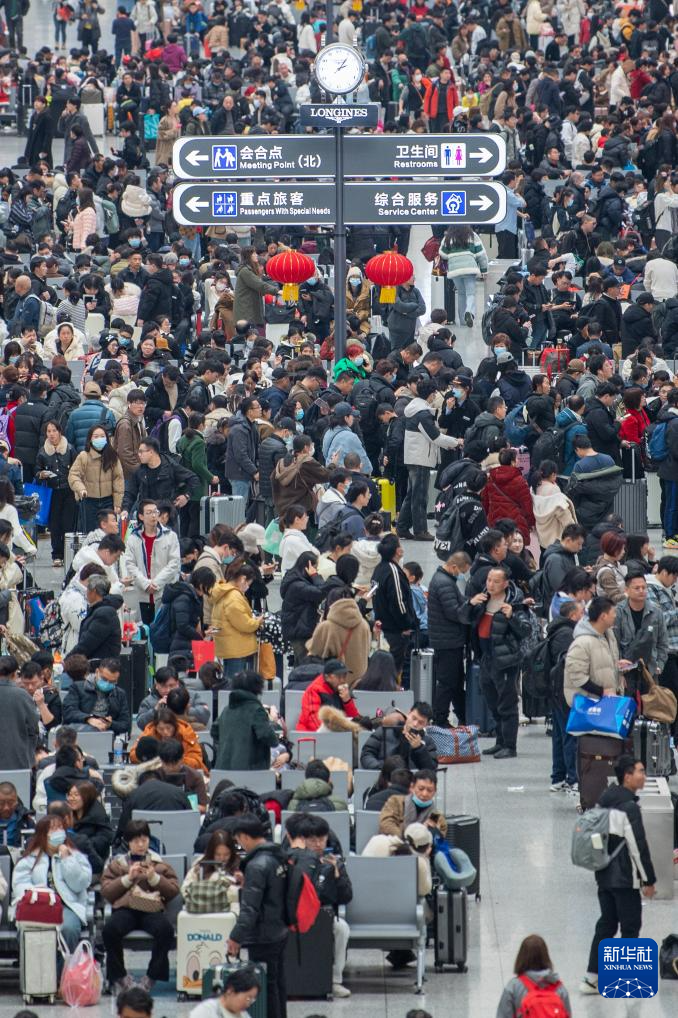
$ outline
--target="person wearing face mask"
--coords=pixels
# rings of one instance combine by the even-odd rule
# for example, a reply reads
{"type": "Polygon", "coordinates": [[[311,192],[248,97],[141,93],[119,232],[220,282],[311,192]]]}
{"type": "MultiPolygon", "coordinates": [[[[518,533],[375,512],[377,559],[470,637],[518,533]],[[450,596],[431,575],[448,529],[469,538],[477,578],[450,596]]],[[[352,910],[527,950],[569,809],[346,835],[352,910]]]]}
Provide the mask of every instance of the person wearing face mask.
{"type": "Polygon", "coordinates": [[[402,837],[405,829],[412,823],[421,823],[445,837],[447,833],[447,823],[445,817],[435,807],[437,780],[435,771],[426,769],[415,772],[408,794],[391,796],[380,811],[379,833],[402,837]]]}
{"type": "Polygon", "coordinates": [[[336,363],[333,372],[335,378],[344,371],[348,371],[353,375],[355,379],[366,379],[371,368],[371,362],[369,356],[362,345],[356,342],[349,342],[346,351],[346,356],[336,363]]]}
{"type": "Polygon", "coordinates": [[[422,114],[426,88],[428,80],[424,76],[419,68],[415,68],[408,82],[400,93],[399,102],[399,115],[407,117],[408,123],[411,127],[413,121],[419,118],[422,114]]]}
{"type": "Polygon", "coordinates": [[[363,274],[359,266],[352,266],[348,269],[346,284],[346,304],[347,314],[358,317],[360,332],[366,334],[370,331],[371,301],[371,287],[369,282],[363,274]]]}
{"type": "Polygon", "coordinates": [[[320,277],[317,271],[314,275],[301,285],[299,292],[299,308],[307,328],[314,332],[318,341],[322,341],[329,335],[331,324],[334,314],[334,296],[331,289],[320,277]]]}
{"type": "Polygon", "coordinates": [[[449,435],[459,438],[463,438],[465,433],[472,425],[482,410],[476,401],[471,398],[473,384],[471,378],[465,375],[458,375],[453,380],[451,389],[446,393],[444,404],[438,419],[439,426],[449,435]]]}
{"type": "Polygon", "coordinates": [[[15,865],[12,878],[12,896],[10,914],[13,919],[18,904],[26,894],[37,888],[53,887],[63,904],[63,918],[59,931],[69,951],[74,951],[80,939],[83,926],[86,921],[88,888],[92,879],[92,869],[85,855],[78,850],[66,831],[61,817],[47,816],[37,822],[34,835],[28,843],[22,857],[15,865]]]}
{"type": "Polygon", "coordinates": [[[469,629],[459,621],[459,612],[465,600],[465,579],[470,573],[471,557],[464,551],[455,551],[435,572],[429,584],[428,599],[428,622],[429,644],[434,649],[434,669],[433,724],[446,728],[449,726],[449,713],[451,704],[459,725],[465,724],[466,713],[465,708],[464,672],[465,652],[469,629]]]}
{"type": "Polygon", "coordinates": [[[226,580],[217,582],[211,590],[212,611],[211,628],[214,639],[216,656],[224,661],[224,675],[231,676],[254,667],[257,648],[257,631],[263,623],[263,616],[255,617],[245,595],[256,576],[254,568],[238,559],[226,568],[226,580]]]}
{"type": "MultiPolygon", "coordinates": [[[[63,704],[63,719],[65,724],[86,732],[111,732],[115,735],[130,732],[131,716],[126,692],[118,686],[121,667],[119,658],[102,656],[95,673],[83,682],[74,682],[69,688],[63,704]]],[[[81,627],[80,640],[73,653],[88,653],[84,648],[86,619],[81,627]]],[[[100,577],[93,577],[87,581],[89,594],[94,583],[107,585],[108,581],[100,577]]],[[[122,598],[110,598],[111,602],[121,603],[122,598]]],[[[93,611],[91,601],[88,619],[93,611]]],[[[110,612],[102,613],[107,618],[110,612]]]]}
{"type": "Polygon", "coordinates": [[[210,329],[223,331],[227,340],[231,340],[235,334],[235,326],[233,310],[234,306],[234,294],[228,279],[223,276],[217,276],[213,284],[213,289],[216,296],[213,313],[210,323],[210,329]]]}
{"type": "Polygon", "coordinates": [[[69,470],[68,483],[77,501],[81,503],[80,514],[83,532],[87,533],[96,526],[98,512],[103,509],[110,509],[117,513],[121,510],[125,484],[123,471],[117,454],[109,441],[107,433],[103,427],[95,426],[89,430],[83,451],[78,454],[69,470]]]}

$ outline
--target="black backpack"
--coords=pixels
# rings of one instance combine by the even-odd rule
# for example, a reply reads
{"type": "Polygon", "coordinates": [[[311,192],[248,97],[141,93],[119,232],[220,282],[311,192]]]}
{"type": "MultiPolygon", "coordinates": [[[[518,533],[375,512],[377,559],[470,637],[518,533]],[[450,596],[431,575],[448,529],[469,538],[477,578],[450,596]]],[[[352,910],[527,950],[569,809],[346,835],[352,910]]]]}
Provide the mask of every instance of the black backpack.
{"type": "Polygon", "coordinates": [[[377,427],[376,409],[379,403],[378,399],[371,385],[369,380],[357,384],[352,394],[352,401],[353,405],[360,413],[360,427],[363,435],[377,427]]]}
{"type": "Polygon", "coordinates": [[[562,469],[565,432],[557,427],[551,427],[542,432],[534,444],[531,454],[531,469],[537,469],[544,460],[553,460],[557,465],[559,470],[562,469]]]}
{"type": "Polygon", "coordinates": [[[436,531],[433,549],[441,560],[446,561],[450,555],[457,551],[463,550],[465,542],[463,533],[460,507],[453,503],[442,519],[436,531]]]}

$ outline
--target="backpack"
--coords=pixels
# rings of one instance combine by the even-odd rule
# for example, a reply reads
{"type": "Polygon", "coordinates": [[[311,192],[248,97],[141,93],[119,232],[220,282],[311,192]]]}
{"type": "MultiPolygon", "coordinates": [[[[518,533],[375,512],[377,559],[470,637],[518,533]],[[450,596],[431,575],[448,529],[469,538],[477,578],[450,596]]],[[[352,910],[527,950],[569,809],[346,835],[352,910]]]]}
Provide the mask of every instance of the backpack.
{"type": "Polygon", "coordinates": [[[656,463],[666,460],[669,454],[667,442],[667,435],[668,421],[661,421],[653,424],[649,430],[650,434],[647,448],[650,459],[656,463]]]}
{"type": "Polygon", "coordinates": [[[360,426],[363,434],[368,433],[377,427],[376,412],[378,401],[377,397],[369,381],[367,381],[355,387],[352,397],[353,406],[360,412],[360,426]]]}
{"type": "Polygon", "coordinates": [[[433,549],[441,560],[446,561],[452,553],[464,549],[465,540],[463,533],[460,507],[453,503],[437,527],[433,545],[433,549]]]}
{"type": "Polygon", "coordinates": [[[534,656],[536,649],[540,646],[543,641],[542,623],[536,614],[533,610],[529,610],[524,615],[525,619],[529,622],[530,630],[520,641],[519,648],[520,654],[523,661],[534,656]]]}
{"type": "Polygon", "coordinates": [[[531,468],[536,470],[543,461],[548,459],[553,460],[557,465],[560,470],[563,465],[563,455],[565,436],[565,432],[556,426],[545,430],[538,438],[532,449],[531,456],[531,468]]]}
{"type": "Polygon", "coordinates": [[[41,645],[51,650],[61,648],[63,640],[63,621],[58,600],[53,598],[45,605],[43,618],[41,620],[38,632],[38,638],[41,645]]]}
{"type": "Polygon", "coordinates": [[[150,435],[158,441],[161,453],[179,459],[178,454],[170,452],[168,435],[170,422],[175,420],[180,422],[183,434],[185,419],[180,415],[173,414],[169,419],[160,418],[156,423],[151,430],[150,435]]]}
{"type": "Polygon", "coordinates": [[[523,691],[530,696],[537,699],[550,698],[551,687],[550,685],[551,659],[549,639],[545,639],[540,642],[531,656],[525,663],[523,669],[523,691]]]}
{"type": "Polygon", "coordinates": [[[9,409],[3,408],[0,414],[0,439],[12,447],[8,437],[8,431],[10,419],[10,415],[14,414],[17,408],[15,407],[9,409]]]}
{"type": "Polygon", "coordinates": [[[285,919],[287,924],[291,930],[299,934],[305,934],[312,928],[319,914],[321,905],[314,881],[319,867],[319,860],[303,859],[296,857],[289,857],[286,862],[285,919]]]}
{"type": "Polygon", "coordinates": [[[371,62],[375,60],[377,54],[376,33],[369,35],[365,42],[365,55],[367,60],[371,62]]]}
{"type": "Polygon", "coordinates": [[[541,986],[534,982],[524,975],[519,975],[519,979],[527,991],[517,1013],[519,1018],[567,1018],[566,1006],[556,990],[562,985],[560,981],[548,986],[541,986]]]}
{"type": "Polygon", "coordinates": [[[610,809],[600,806],[595,806],[577,818],[572,836],[571,847],[571,861],[576,866],[593,871],[598,871],[607,867],[610,863],[620,852],[626,843],[622,841],[610,855],[608,848],[610,834],[609,825],[610,809]]]}
{"type": "Polygon", "coordinates": [[[149,636],[154,653],[163,654],[169,654],[172,636],[171,615],[171,609],[169,604],[162,603],[153,620],[149,626],[149,636]]]}
{"type": "Polygon", "coordinates": [[[495,311],[499,306],[504,297],[500,292],[489,297],[487,306],[482,316],[481,323],[481,332],[483,341],[487,346],[491,346],[491,339],[493,334],[492,321],[495,311]]]}
{"type": "Polygon", "coordinates": [[[267,833],[267,837],[271,838],[271,826],[268,814],[259,796],[250,790],[240,787],[232,787],[223,790],[216,799],[212,798],[202,826],[203,830],[207,831],[209,825],[223,818],[220,802],[223,795],[239,794],[245,801],[246,807],[245,811],[254,815],[261,821],[267,833]]]}
{"type": "Polygon", "coordinates": [[[56,327],[57,321],[57,307],[44,301],[35,295],[28,294],[34,297],[39,302],[39,314],[37,330],[39,337],[43,338],[56,327]]]}
{"type": "Polygon", "coordinates": [[[506,416],[504,423],[504,435],[513,447],[519,448],[525,444],[532,430],[531,424],[526,419],[526,403],[522,402],[511,410],[506,416]]]}

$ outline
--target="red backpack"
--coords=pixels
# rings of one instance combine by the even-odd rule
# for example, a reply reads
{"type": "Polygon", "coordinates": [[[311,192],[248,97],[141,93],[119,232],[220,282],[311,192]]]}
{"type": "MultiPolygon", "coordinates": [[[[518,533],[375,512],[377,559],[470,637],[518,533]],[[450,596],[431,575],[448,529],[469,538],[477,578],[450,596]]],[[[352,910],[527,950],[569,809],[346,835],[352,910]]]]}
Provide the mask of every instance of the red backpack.
{"type": "Polygon", "coordinates": [[[524,975],[520,975],[520,979],[527,991],[518,1012],[518,1018],[567,1018],[567,1012],[564,1002],[557,992],[558,988],[563,984],[559,982],[546,986],[540,986],[524,975]]]}

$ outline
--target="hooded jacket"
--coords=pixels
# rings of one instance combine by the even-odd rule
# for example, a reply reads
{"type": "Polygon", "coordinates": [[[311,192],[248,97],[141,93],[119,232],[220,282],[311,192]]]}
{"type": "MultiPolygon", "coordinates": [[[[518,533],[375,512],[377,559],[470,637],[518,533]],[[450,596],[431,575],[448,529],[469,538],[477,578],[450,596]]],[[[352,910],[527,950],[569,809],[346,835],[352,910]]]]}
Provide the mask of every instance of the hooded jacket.
{"type": "Polygon", "coordinates": [[[172,300],[174,284],[172,274],[169,269],[160,269],[150,275],[143,288],[139,302],[137,313],[137,318],[143,322],[158,321],[163,317],[172,318],[172,300]]]}
{"type": "Polygon", "coordinates": [[[240,865],[245,877],[241,895],[240,915],[230,935],[237,944],[246,946],[278,943],[288,936],[288,928],[285,921],[286,910],[285,905],[287,881],[282,848],[270,842],[262,842],[245,856],[240,865]]]}
{"type": "Polygon", "coordinates": [[[602,187],[599,193],[595,207],[595,215],[597,222],[597,230],[602,240],[609,240],[618,235],[623,220],[624,204],[622,197],[613,187],[608,184],[602,187]]]}
{"type": "Polygon", "coordinates": [[[250,657],[257,652],[257,639],[256,634],[264,619],[254,617],[250,604],[244,594],[232,583],[218,581],[212,590],[211,596],[212,606],[212,615],[211,624],[220,630],[214,635],[215,651],[217,657],[226,659],[250,657]]]}
{"type": "Polygon", "coordinates": [[[318,622],[318,611],[320,604],[326,596],[324,583],[317,577],[310,577],[303,571],[294,566],[283,575],[280,592],[282,600],[281,615],[281,624],[284,637],[288,641],[310,639],[318,622]]]}
{"type": "Polygon", "coordinates": [[[199,484],[198,477],[169,455],[161,454],[159,465],[155,468],[147,464],[140,465],[126,482],[122,505],[123,510],[131,513],[142,500],[148,499],[173,501],[178,495],[186,495],[190,497],[199,484]]]}
{"type": "Polygon", "coordinates": [[[271,477],[271,491],[276,513],[279,517],[291,506],[297,504],[302,506],[309,512],[315,508],[316,494],[314,490],[316,485],[326,483],[330,472],[312,457],[294,457],[289,463],[286,456],[278,459],[271,477]]]}
{"type": "Polygon", "coordinates": [[[558,485],[544,480],[539,486],[536,492],[532,492],[532,502],[535,526],[540,547],[547,548],[559,539],[565,526],[577,522],[576,512],[573,503],[561,490],[558,485]]]}
{"type": "Polygon", "coordinates": [[[375,618],[381,622],[384,631],[400,633],[405,630],[417,628],[417,621],[414,609],[410,585],[405,574],[397,562],[382,560],[373,573],[373,582],[378,586],[373,598],[375,618]]]}
{"type": "Polygon", "coordinates": [[[587,428],[580,416],[567,406],[558,413],[556,420],[556,425],[564,434],[562,473],[566,476],[570,475],[577,459],[574,449],[574,439],[580,434],[588,434],[587,428]]]}
{"type": "Polygon", "coordinates": [[[371,634],[369,625],[362,615],[358,606],[354,599],[344,597],[337,600],[330,606],[326,619],[317,625],[307,646],[308,654],[326,659],[335,658],[342,660],[349,669],[347,680],[351,687],[360,679],[367,669],[369,657],[371,634]]]}
{"type": "Polygon", "coordinates": [[[74,824],[75,839],[78,846],[86,855],[95,874],[102,872],[113,840],[113,830],[107,814],[101,802],[95,800],[91,805],[86,814],[74,824]]]}
{"type": "MultiPolygon", "coordinates": [[[[218,719],[218,748],[215,767],[226,770],[236,769],[243,770],[269,770],[271,761],[271,749],[279,744],[279,737],[258,697],[253,693],[240,689],[235,689],[231,692],[227,708],[223,710],[218,719]]],[[[271,776],[271,789],[275,784],[275,775],[271,776]]]]}
{"type": "Polygon", "coordinates": [[[257,274],[249,265],[243,263],[237,270],[233,312],[234,321],[244,320],[254,325],[264,325],[264,295],[278,294],[278,287],[257,274]]]}
{"type": "Polygon", "coordinates": [[[365,743],[360,755],[360,768],[372,770],[380,770],[386,758],[395,755],[402,757],[406,767],[413,771],[428,769],[435,771],[437,767],[438,753],[435,743],[430,735],[423,733],[421,746],[413,748],[403,735],[402,725],[388,725],[384,724],[371,734],[365,743]]]}
{"type": "Polygon", "coordinates": [[[436,467],[440,461],[440,450],[458,448],[459,440],[451,436],[444,435],[436,425],[433,408],[423,398],[416,397],[404,408],[405,423],[404,463],[408,466],[436,467]]]}
{"type": "MultiPolygon", "coordinates": [[[[182,743],[183,751],[183,763],[187,766],[206,774],[207,770],[203,761],[201,745],[195,732],[191,725],[181,717],[176,717],[177,726],[175,738],[182,743]]],[[[158,739],[155,721],[152,721],[143,729],[139,738],[149,736],[158,739]]],[[[130,762],[138,764],[137,752],[138,738],[130,752],[130,762]]]]}
{"type": "Polygon", "coordinates": [[[325,462],[331,462],[334,455],[338,453],[336,463],[337,467],[343,466],[346,455],[350,453],[356,453],[360,458],[360,468],[362,472],[372,474],[373,466],[363,444],[358,436],[346,424],[340,424],[327,430],[323,436],[322,449],[325,462]]]}
{"type": "Polygon", "coordinates": [[[622,314],[621,325],[622,354],[625,358],[636,351],[646,337],[656,338],[656,331],[652,321],[652,315],[640,304],[630,304],[622,314]]]}
{"type": "Polygon", "coordinates": [[[115,424],[115,418],[106,405],[98,398],[86,398],[83,404],[75,408],[69,416],[65,434],[67,440],[75,449],[78,453],[84,450],[88,432],[94,425],[100,425],[106,429],[110,435],[114,432],[115,424]]]}
{"type": "Polygon", "coordinates": [[[146,402],[145,417],[147,425],[150,428],[161,418],[165,412],[171,410],[175,411],[184,404],[188,391],[188,385],[184,378],[180,375],[177,381],[177,402],[173,408],[170,403],[170,397],[163,383],[162,375],[158,373],[146,390],[146,402]]]}
{"type": "MultiPolygon", "coordinates": [[[[90,605],[80,627],[78,642],[72,649],[72,653],[84,654],[89,660],[113,657],[119,657],[121,649],[121,629],[119,611],[124,601],[119,595],[108,594],[96,603],[90,605]]],[[[127,717],[127,726],[119,731],[127,731],[129,726],[127,717]]],[[[65,723],[69,723],[64,714],[65,723]]]]}
{"type": "Polygon", "coordinates": [[[515,521],[527,546],[530,540],[530,532],[535,523],[529,487],[521,472],[516,466],[499,466],[488,471],[487,482],[481,493],[481,500],[486,513],[488,522],[491,526],[499,519],[509,518],[515,521]]]}
{"type": "Polygon", "coordinates": [[[251,481],[258,468],[259,433],[256,423],[249,420],[239,412],[233,419],[228,431],[225,465],[226,477],[230,480],[251,481]]]}
{"type": "Polygon", "coordinates": [[[612,511],[615,497],[623,481],[623,472],[620,466],[613,464],[585,473],[573,472],[570,476],[566,492],[574,505],[579,523],[588,530],[600,522],[612,511]]]}
{"type": "Polygon", "coordinates": [[[568,572],[581,565],[581,560],[579,555],[566,549],[558,539],[546,546],[542,557],[543,583],[544,599],[550,603],[551,597],[560,590],[564,579],[568,572]]]}
{"type": "Polygon", "coordinates": [[[667,423],[666,434],[666,443],[668,451],[666,458],[659,463],[658,473],[660,478],[666,481],[678,481],[678,408],[666,405],[658,412],[657,423],[667,423]]]}
{"type": "MultiPolygon", "coordinates": [[[[387,321],[392,349],[401,349],[413,341],[415,332],[417,319],[426,313],[426,304],[420,292],[416,286],[408,287],[398,286],[396,292],[396,299],[392,306],[387,321]]],[[[448,94],[452,91],[450,87],[448,94]]]]}
{"type": "Polygon", "coordinates": [[[624,683],[618,672],[617,663],[620,657],[617,642],[613,630],[609,629],[601,636],[587,619],[582,619],[575,628],[573,641],[565,658],[564,694],[567,704],[571,707],[575,693],[602,696],[602,689],[612,689],[618,696],[623,693],[624,683]]]}
{"type": "Polygon", "coordinates": [[[599,889],[628,888],[638,889],[641,885],[652,885],[657,881],[644,828],[642,813],[637,796],[630,790],[619,785],[610,785],[604,791],[598,804],[609,810],[610,835],[608,849],[611,855],[620,844],[620,839],[624,839],[624,846],[605,868],[595,873],[599,889]]]}
{"type": "Polygon", "coordinates": [[[503,422],[493,414],[483,410],[477,417],[464,436],[464,455],[470,459],[476,464],[481,463],[488,453],[492,441],[503,434],[503,422]]]}
{"type": "Polygon", "coordinates": [[[277,463],[287,454],[287,447],[285,441],[276,434],[271,434],[259,444],[259,489],[260,497],[269,505],[273,504],[272,485],[272,475],[277,463]]]}
{"type": "Polygon", "coordinates": [[[508,411],[526,401],[532,393],[532,382],[530,376],[521,369],[516,368],[502,374],[498,379],[497,387],[506,404],[508,411]]]}
{"type": "Polygon", "coordinates": [[[307,778],[297,787],[287,809],[294,812],[299,811],[307,812],[346,811],[348,807],[345,801],[333,794],[333,789],[330,783],[318,778],[307,778]]]}
{"type": "Polygon", "coordinates": [[[615,419],[614,411],[603,404],[595,395],[585,409],[585,422],[592,446],[596,452],[608,455],[618,464],[621,460],[619,438],[619,421],[615,419]]]}
{"type": "MultiPolygon", "coordinates": [[[[63,706],[63,720],[65,725],[84,725],[93,714],[97,698],[100,694],[96,689],[94,679],[89,678],[81,682],[74,682],[69,688],[63,706]]],[[[108,699],[108,713],[112,719],[110,730],[116,735],[129,732],[131,724],[131,717],[126,692],[117,685],[106,695],[108,699]]],[[[111,653],[107,653],[98,657],[118,656],[111,653]]],[[[116,598],[120,603],[122,598],[116,598]]],[[[77,653],[84,653],[81,649],[77,653]]]]}
{"type": "Polygon", "coordinates": [[[186,581],[181,579],[174,582],[167,583],[162,594],[162,605],[169,605],[171,637],[170,654],[181,653],[192,654],[192,641],[202,639],[200,628],[202,613],[202,600],[192,585],[186,581]]]}

